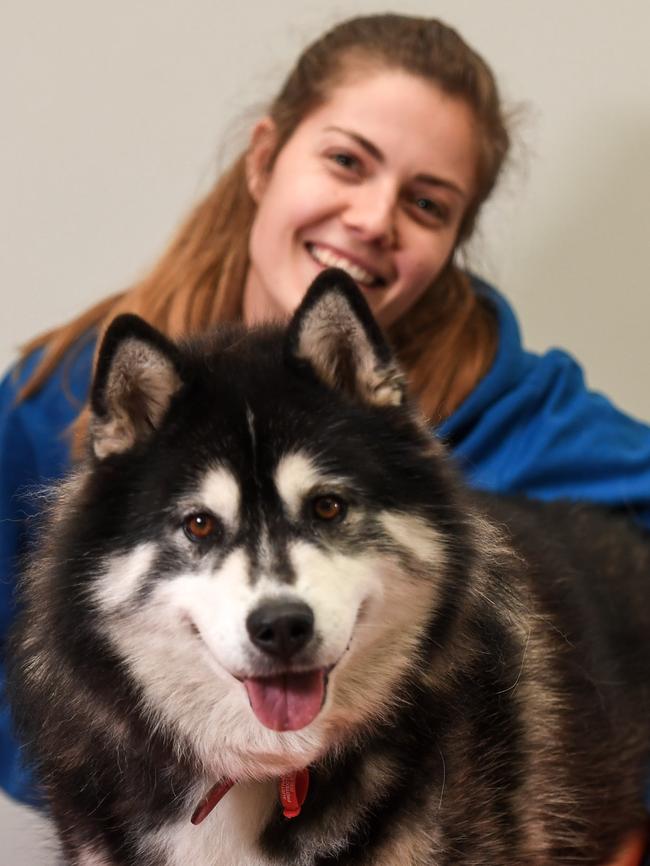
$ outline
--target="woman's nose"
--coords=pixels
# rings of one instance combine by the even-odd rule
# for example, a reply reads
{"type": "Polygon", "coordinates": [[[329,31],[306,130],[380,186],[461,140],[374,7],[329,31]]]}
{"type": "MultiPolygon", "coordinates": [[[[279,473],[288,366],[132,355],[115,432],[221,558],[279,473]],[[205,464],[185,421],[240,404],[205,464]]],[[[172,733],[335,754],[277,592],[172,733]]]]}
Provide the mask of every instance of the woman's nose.
{"type": "Polygon", "coordinates": [[[347,228],[355,234],[357,238],[366,242],[388,247],[395,243],[396,235],[397,197],[391,189],[373,188],[370,184],[364,187],[358,187],[350,190],[350,196],[342,218],[347,228]]]}

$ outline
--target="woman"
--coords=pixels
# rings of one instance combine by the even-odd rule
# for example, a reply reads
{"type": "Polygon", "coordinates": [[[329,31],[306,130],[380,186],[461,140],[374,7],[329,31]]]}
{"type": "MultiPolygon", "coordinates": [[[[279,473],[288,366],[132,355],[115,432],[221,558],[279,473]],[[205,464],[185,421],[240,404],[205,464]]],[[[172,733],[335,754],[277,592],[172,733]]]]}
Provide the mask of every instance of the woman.
{"type": "MultiPolygon", "coordinates": [[[[11,618],[11,589],[15,557],[29,543],[29,516],[38,509],[28,488],[61,475],[82,449],[87,420],[83,410],[97,337],[118,312],[135,311],[172,336],[196,332],[218,322],[242,318],[249,323],[288,316],[319,269],[333,264],[344,268],[356,279],[381,324],[388,330],[422,408],[477,487],[546,498],[565,497],[590,500],[625,510],[650,524],[650,429],[624,416],[607,401],[586,391],[578,365],[560,351],[538,357],[522,350],[516,322],[505,300],[483,283],[466,275],[453,263],[456,250],[471,234],[481,207],[494,187],[508,151],[509,138],[493,76],[483,61],[453,31],[438,22],[387,15],[349,20],[325,35],[302,55],[266,116],[254,127],[249,147],[196,208],[152,273],[132,289],[103,301],[67,325],[39,337],[28,346],[17,377],[6,378],[0,394],[1,507],[4,629],[11,618]],[[73,444],[65,435],[73,423],[73,444]]],[[[20,771],[5,715],[4,786],[16,796],[29,796],[29,784],[20,771]]]]}

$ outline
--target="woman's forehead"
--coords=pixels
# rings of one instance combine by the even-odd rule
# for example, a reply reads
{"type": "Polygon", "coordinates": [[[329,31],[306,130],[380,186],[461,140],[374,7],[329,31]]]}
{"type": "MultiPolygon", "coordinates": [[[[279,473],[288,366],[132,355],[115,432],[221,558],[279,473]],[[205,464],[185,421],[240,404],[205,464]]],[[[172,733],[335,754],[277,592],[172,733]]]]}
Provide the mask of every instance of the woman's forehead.
{"type": "Polygon", "coordinates": [[[346,136],[360,144],[361,138],[372,157],[409,175],[435,176],[446,179],[466,193],[472,189],[478,156],[478,126],[472,108],[461,98],[450,96],[434,83],[402,70],[374,70],[362,75],[351,75],[333,88],[327,99],[304,120],[296,132],[303,129],[306,134],[324,137],[346,136]]]}

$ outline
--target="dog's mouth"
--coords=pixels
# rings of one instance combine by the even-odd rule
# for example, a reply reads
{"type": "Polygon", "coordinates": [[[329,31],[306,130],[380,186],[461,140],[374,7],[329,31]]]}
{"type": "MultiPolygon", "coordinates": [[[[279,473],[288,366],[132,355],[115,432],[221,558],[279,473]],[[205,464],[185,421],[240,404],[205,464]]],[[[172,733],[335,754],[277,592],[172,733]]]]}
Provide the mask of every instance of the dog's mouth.
{"type": "Polygon", "coordinates": [[[310,724],[320,712],[325,701],[329,669],[323,668],[304,672],[288,672],[266,677],[250,677],[243,680],[253,712],[259,721],[269,729],[282,732],[299,730],[310,724]]]}
{"type": "Polygon", "coordinates": [[[246,690],[251,708],[258,719],[265,727],[275,731],[295,731],[304,728],[314,720],[321,710],[325,701],[329,675],[335,665],[304,671],[288,671],[260,676],[248,676],[236,673],[221,665],[203,638],[201,631],[191,616],[186,615],[184,619],[191,631],[202,643],[209,655],[222,671],[243,684],[246,690]]]}

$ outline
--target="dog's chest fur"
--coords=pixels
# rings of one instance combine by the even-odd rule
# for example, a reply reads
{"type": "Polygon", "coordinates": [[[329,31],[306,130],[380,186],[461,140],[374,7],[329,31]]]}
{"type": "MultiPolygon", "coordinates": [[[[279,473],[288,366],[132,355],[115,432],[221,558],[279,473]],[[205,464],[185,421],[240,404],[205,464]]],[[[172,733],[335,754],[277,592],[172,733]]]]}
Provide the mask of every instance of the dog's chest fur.
{"type": "Polygon", "coordinates": [[[273,862],[264,855],[259,844],[259,837],[277,800],[275,786],[271,783],[239,784],[233,787],[201,824],[195,826],[186,818],[173,823],[144,839],[143,850],[152,852],[154,862],[162,862],[167,866],[186,866],[191,863],[200,866],[219,862],[219,866],[272,866],[273,862]]]}

